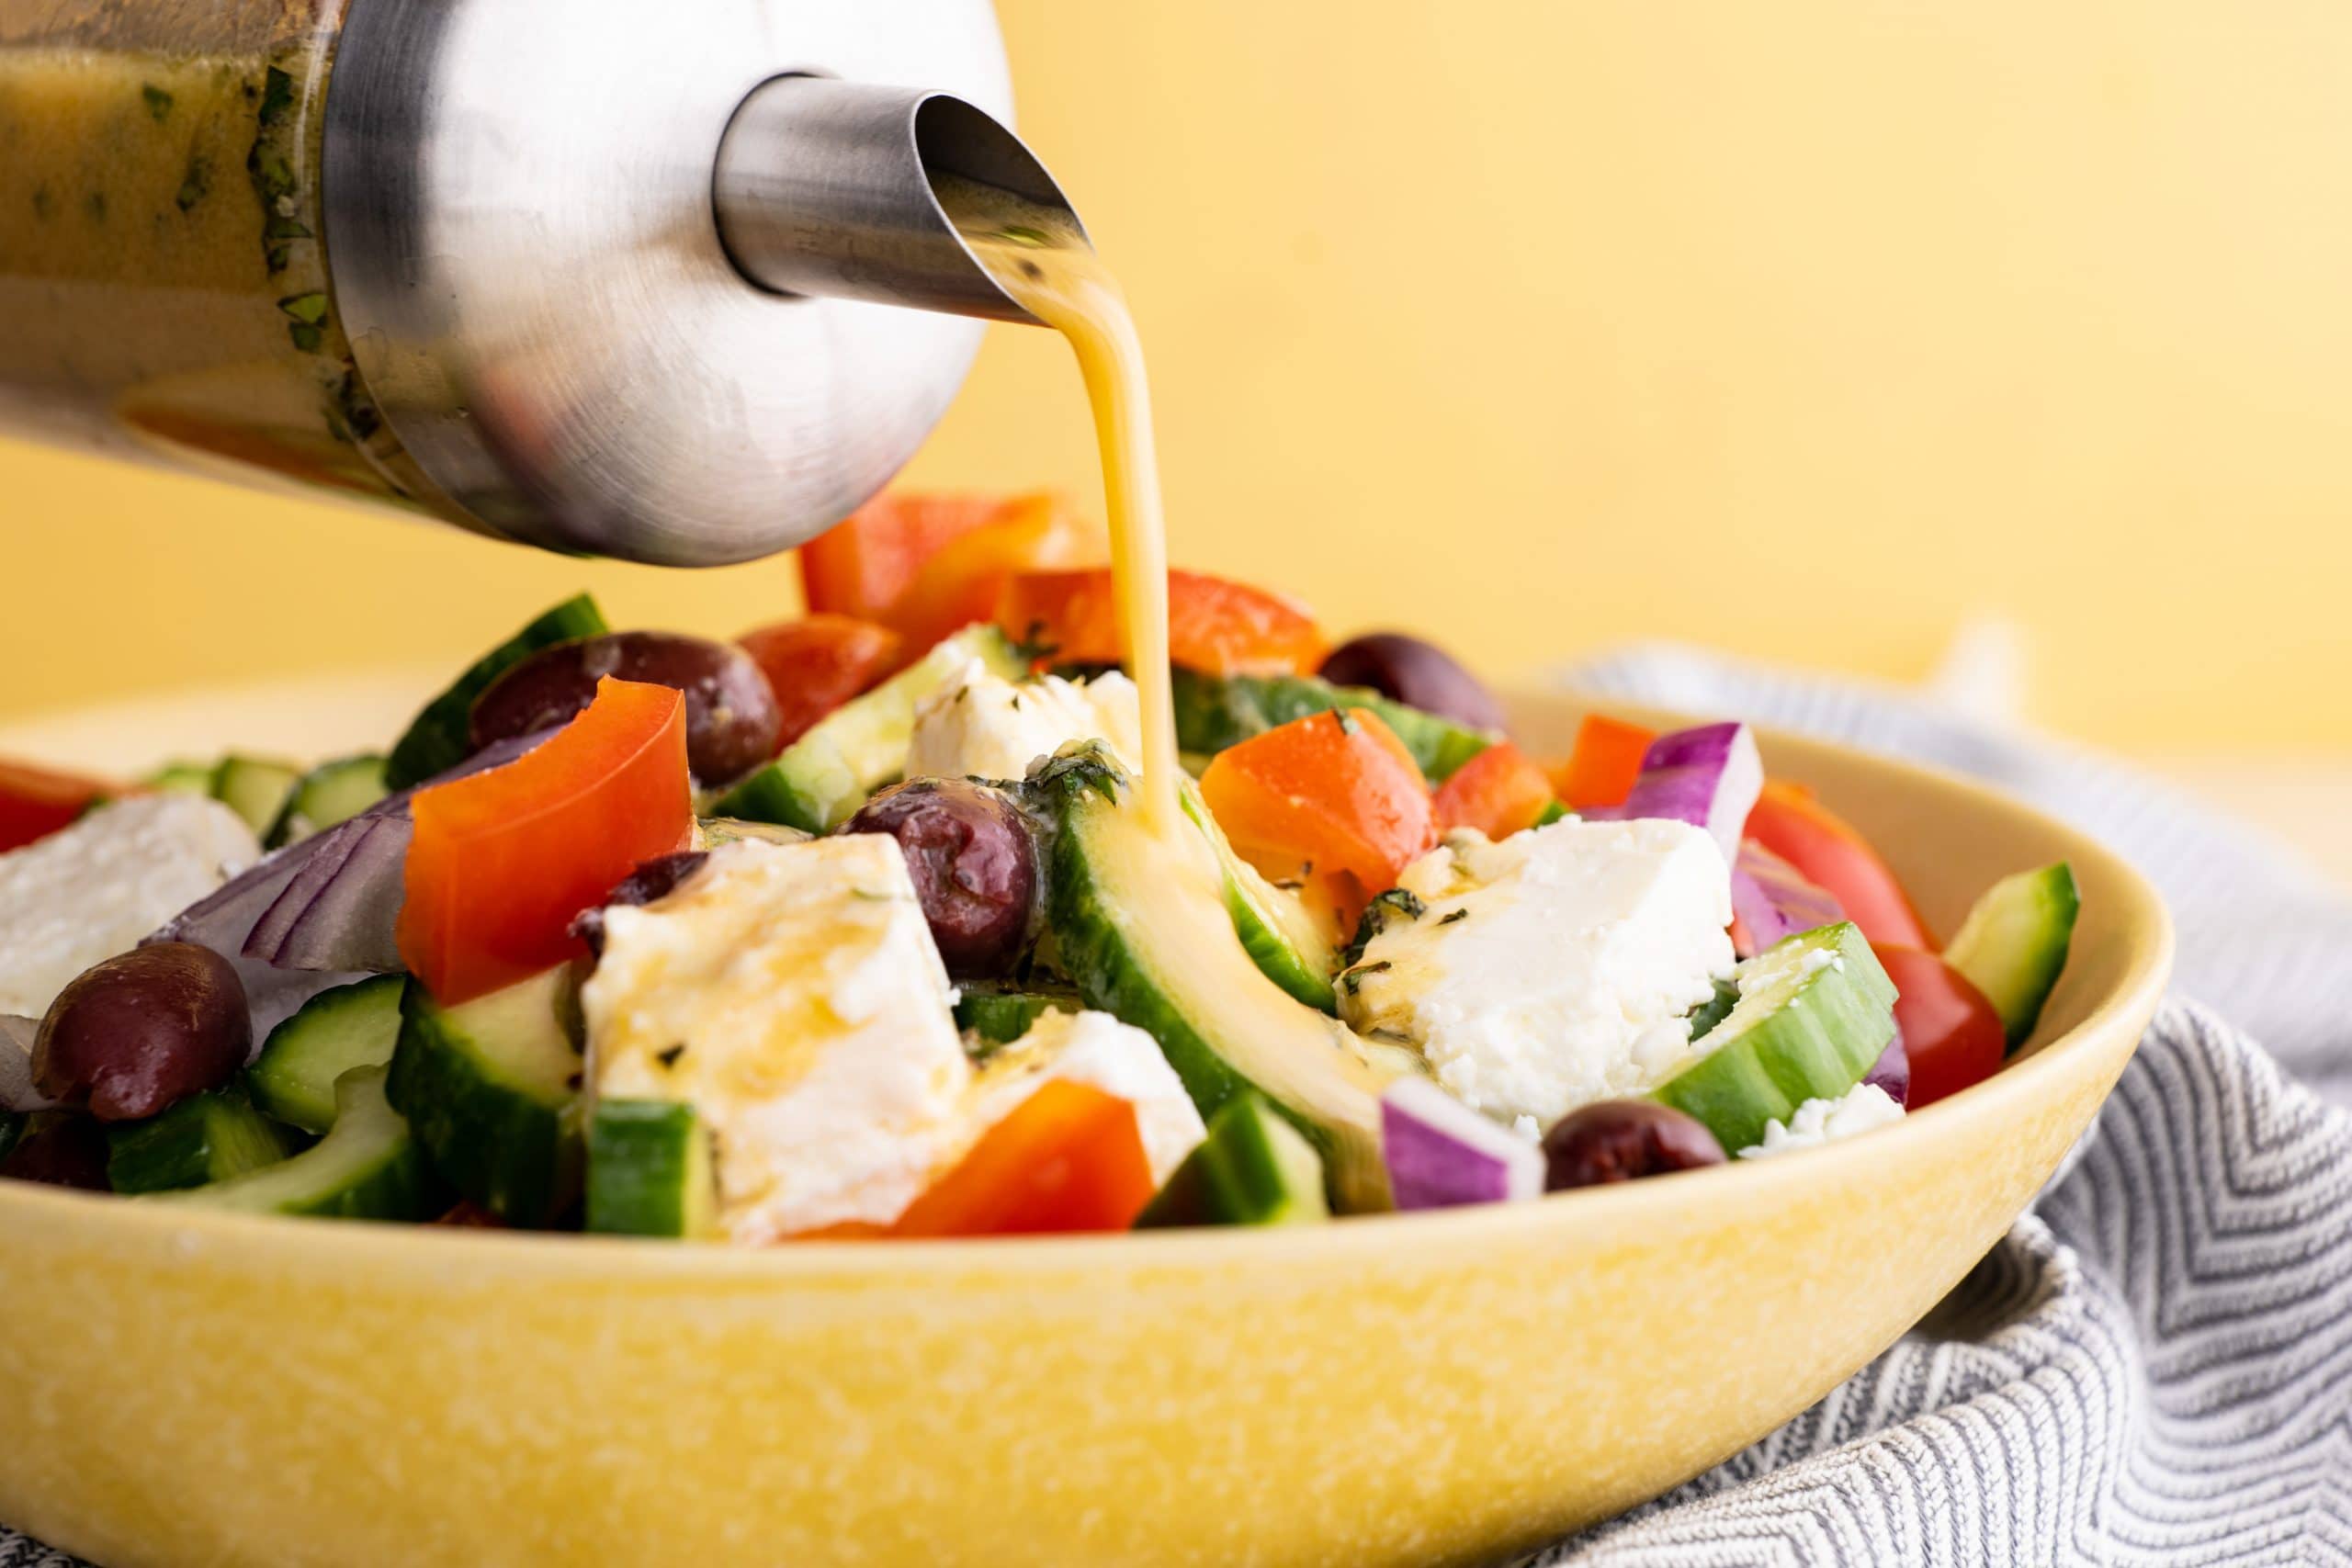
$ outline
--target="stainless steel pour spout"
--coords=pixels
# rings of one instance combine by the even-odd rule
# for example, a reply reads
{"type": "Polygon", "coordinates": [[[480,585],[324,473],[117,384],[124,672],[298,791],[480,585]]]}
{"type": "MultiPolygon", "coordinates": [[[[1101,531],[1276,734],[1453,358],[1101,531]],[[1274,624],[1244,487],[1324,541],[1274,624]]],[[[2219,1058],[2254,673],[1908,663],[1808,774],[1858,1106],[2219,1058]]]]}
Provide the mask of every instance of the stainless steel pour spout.
{"type": "Polygon", "coordinates": [[[324,138],[325,241],[358,375],[407,453],[438,492],[424,503],[470,526],[556,548],[667,564],[706,565],[763,557],[815,536],[880,489],[925,438],[960,385],[978,342],[979,318],[1027,320],[981,273],[931,196],[930,171],[967,174],[1063,206],[1059,189],[1005,124],[1011,98],[992,12],[981,0],[705,0],[664,13],[607,0],[351,0],[328,93],[324,138]]]}
{"type": "Polygon", "coordinates": [[[1035,324],[1035,318],[1002,293],[974,259],[933,196],[933,175],[956,175],[1069,211],[1062,191],[1035,155],[1002,123],[950,94],[789,75],[762,85],[738,110],[719,151],[713,194],[722,242],[745,276],[779,294],[855,299],[1035,324]]]}

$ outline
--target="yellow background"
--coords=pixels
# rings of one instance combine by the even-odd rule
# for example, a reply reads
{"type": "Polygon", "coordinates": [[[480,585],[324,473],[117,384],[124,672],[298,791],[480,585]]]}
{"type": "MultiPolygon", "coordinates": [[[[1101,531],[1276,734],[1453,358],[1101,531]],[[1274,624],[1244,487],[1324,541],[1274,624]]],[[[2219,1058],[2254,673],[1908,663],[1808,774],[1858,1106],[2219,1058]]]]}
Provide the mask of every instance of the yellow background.
{"type": "MultiPolygon", "coordinates": [[[[1647,635],[1697,638],[1788,661],[1916,676],[1968,613],[2013,615],[2030,633],[2037,717],[2084,737],[2137,747],[2352,748],[2352,11],[2339,0],[1814,0],[1786,6],[1621,0],[1004,0],[1025,127],[1127,277],[1154,363],[1178,560],[1291,586],[1340,630],[1376,622],[1425,627],[1496,670],[1647,635]]],[[[621,619],[733,632],[795,606],[786,563],[694,575],[536,557],[447,532],[0,446],[0,710],[19,711],[145,687],[348,664],[463,658],[553,597],[586,582],[621,619]]],[[[910,476],[920,482],[1094,488],[1093,457],[1073,373],[1043,333],[998,328],[964,399],[910,476]]]]}

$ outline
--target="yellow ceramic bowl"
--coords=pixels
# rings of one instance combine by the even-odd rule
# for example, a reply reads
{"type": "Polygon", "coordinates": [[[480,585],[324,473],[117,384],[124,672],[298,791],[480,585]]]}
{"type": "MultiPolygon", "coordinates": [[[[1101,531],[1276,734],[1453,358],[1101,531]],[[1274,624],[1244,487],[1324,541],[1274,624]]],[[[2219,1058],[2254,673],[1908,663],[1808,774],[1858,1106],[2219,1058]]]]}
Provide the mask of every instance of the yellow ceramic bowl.
{"type": "MultiPolygon", "coordinates": [[[[675,1245],[212,1216],[11,1184],[0,1190],[0,1272],[9,1284],[0,1342],[0,1518],[109,1564],[1032,1562],[1074,1563],[1422,1562],[1476,1560],[1524,1549],[1661,1492],[1794,1416],[1907,1329],[1997,1240],[2098,1110],[2159,998],[2172,940],[2150,886],[2108,852],[2021,807],[1953,779],[1815,743],[1776,737],[1765,748],[1775,772],[1810,783],[1877,840],[1941,930],[1996,875],[2064,855],[2075,864],[2085,910],[2072,959],[2033,1050],[1992,1081],[1883,1132],[1803,1156],[1511,1206],[1286,1231],[955,1244],[803,1246],[753,1254],[675,1245]]],[[[1532,749],[1564,750],[1580,705],[1530,696],[1517,709],[1532,749]]],[[[352,720],[352,706],[277,716],[267,733],[328,735],[352,720]]],[[[100,723],[82,744],[122,755],[139,742],[100,723]]]]}

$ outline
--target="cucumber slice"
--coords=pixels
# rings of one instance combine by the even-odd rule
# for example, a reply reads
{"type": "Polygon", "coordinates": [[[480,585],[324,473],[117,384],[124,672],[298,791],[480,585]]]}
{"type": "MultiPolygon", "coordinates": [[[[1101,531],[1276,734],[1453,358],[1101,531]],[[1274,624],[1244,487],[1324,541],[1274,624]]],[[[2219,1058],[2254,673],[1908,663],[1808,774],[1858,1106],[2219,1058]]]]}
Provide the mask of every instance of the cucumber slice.
{"type": "Polygon", "coordinates": [[[387,788],[395,791],[410,788],[463,761],[470,751],[469,723],[473,703],[500,675],[537,652],[562,642],[605,634],[610,629],[593,597],[583,593],[550,608],[473,664],[418,715],[389,755],[385,774],[387,788]]]}
{"type": "Polygon", "coordinates": [[[160,792],[215,795],[222,764],[219,761],[201,763],[176,760],[155,769],[139,781],[144,787],[160,792]]]}
{"type": "Polygon", "coordinates": [[[285,1160],[289,1149],[281,1130],[252,1104],[242,1090],[233,1088],[189,1097],[151,1119],[108,1128],[108,1179],[117,1193],[134,1194],[186,1189],[231,1179],[285,1160]]]}
{"type": "Polygon", "coordinates": [[[1367,688],[1340,687],[1314,677],[1292,675],[1217,677],[1177,667],[1171,673],[1180,750],[1186,753],[1211,754],[1281,725],[1339,706],[1363,706],[1377,713],[1403,742],[1431,784],[1441,782],[1470,759],[1489,747],[1497,737],[1410,707],[1367,688]]]}
{"type": "Polygon", "coordinates": [[[406,1118],[435,1168],[458,1193],[513,1225],[550,1227],[579,1195],[582,1156],[580,1091],[584,1064],[567,1021],[576,1016],[568,964],[455,1008],[441,1008],[412,979],[402,997],[401,1031],[386,1085],[391,1105],[406,1118]]]}
{"type": "Polygon", "coordinates": [[[334,760],[313,768],[296,782],[264,839],[265,848],[277,849],[333,827],[382,800],[389,792],[386,783],[386,759],[373,753],[334,760]]]}
{"type": "Polygon", "coordinates": [[[1083,1001],[1074,993],[1055,994],[1032,990],[994,990],[967,987],[957,1000],[954,1014],[958,1030],[976,1036],[983,1049],[977,1054],[984,1058],[994,1048],[1021,1039],[1046,1011],[1076,1012],[1083,1010],[1083,1001]]]}
{"type": "Polygon", "coordinates": [[[585,1229],[597,1233],[683,1238],[708,1235],[715,1231],[716,1191],[708,1136],[692,1105],[661,1100],[609,1100],[599,1102],[589,1122],[585,1229]]]}
{"type": "Polygon", "coordinates": [[[213,789],[214,797],[231,807],[258,836],[266,832],[278,817],[300,776],[297,769],[280,762],[232,754],[220,764],[213,789]]]}
{"type": "Polygon", "coordinates": [[[1857,926],[1845,921],[1789,938],[1736,967],[1737,1003],[1698,1043],[1700,1053],[1651,1091],[1650,1097],[1704,1122],[1727,1152],[1759,1145],[1767,1122],[1788,1122],[1804,1100],[1839,1098],[1860,1082],[1893,1037],[1894,988],[1857,926]]]}
{"type": "Polygon", "coordinates": [[[1546,804],[1532,825],[1535,828],[1542,828],[1567,818],[1573,814],[1564,802],[1555,798],[1546,804]]]}
{"type": "Polygon", "coordinates": [[[1204,1140],[1191,1152],[1135,1221],[1135,1229],[1207,1225],[1275,1225],[1321,1223],[1329,1219],[1320,1160],[1309,1142],[1254,1093],[1244,1092],[1227,1103],[1208,1121],[1204,1140]]]}
{"type": "Polygon", "coordinates": [[[1333,1192],[1343,1208],[1372,1211],[1387,1207],[1387,1179],[1379,1155],[1380,1092],[1388,1076],[1345,1027],[1296,1001],[1263,976],[1236,937],[1215,850],[1200,834],[1155,834],[1144,824],[1129,779],[1098,745],[1067,749],[1031,781],[1030,792],[1058,826],[1048,858],[1048,924],[1059,964],[1088,1004],[1152,1033],[1204,1115],[1213,1114],[1238,1092],[1255,1089],[1301,1128],[1323,1156],[1333,1192]]]}
{"type": "Polygon", "coordinates": [[[1189,780],[1182,788],[1183,809],[1211,840],[1223,872],[1226,904],[1240,942],[1261,971],[1292,998],[1335,1017],[1339,1005],[1333,977],[1340,966],[1336,949],[1300,899],[1272,884],[1237,854],[1189,780]]]}
{"type": "Polygon", "coordinates": [[[1728,1016],[1738,1002],[1740,993],[1737,986],[1730,980],[1720,978],[1714,981],[1714,995],[1692,1012],[1690,1019],[1690,1040],[1696,1042],[1710,1032],[1728,1016]]]}
{"type": "Polygon", "coordinates": [[[319,993],[270,1032],[260,1054],[246,1071],[246,1082],[255,1105],[277,1120],[312,1134],[325,1134],[336,1117],[335,1085],[345,1074],[358,1066],[384,1066],[390,1061],[401,1030],[404,976],[383,975],[319,993]]]}
{"type": "Polygon", "coordinates": [[[2004,1023],[2008,1051],[2013,1053],[2029,1040],[2066,962],[2079,909],[2079,892],[2069,863],[2062,862],[2004,878],[1978,898],[1942,956],[1989,999],[2004,1023]]]}
{"type": "Polygon", "coordinates": [[[718,800],[713,814],[781,825],[814,832],[829,831],[854,814],[875,791],[901,774],[911,738],[917,704],[976,658],[1004,680],[1019,679],[1026,665],[1004,634],[993,626],[975,625],[942,641],[916,663],[826,716],[780,755],[718,800]]]}
{"type": "Polygon", "coordinates": [[[232,1179],[150,1199],[243,1212],[386,1221],[422,1221],[440,1213],[447,1204],[408,1126],[385,1099],[385,1068],[356,1068],[337,1083],[337,1113],[333,1130],[311,1148],[277,1164],[232,1179]]]}

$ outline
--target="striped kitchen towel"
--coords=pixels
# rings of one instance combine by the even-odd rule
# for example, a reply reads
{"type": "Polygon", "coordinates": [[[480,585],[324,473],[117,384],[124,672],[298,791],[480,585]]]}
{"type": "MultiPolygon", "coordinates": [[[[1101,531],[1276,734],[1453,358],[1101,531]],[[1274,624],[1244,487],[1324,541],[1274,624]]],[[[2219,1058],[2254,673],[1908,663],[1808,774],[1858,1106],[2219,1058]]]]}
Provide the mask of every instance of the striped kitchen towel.
{"type": "Polygon", "coordinates": [[[1713,1472],[1541,1556],[1547,1568],[1712,1568],[1739,1564],[2199,1565],[2352,1562],[2352,904],[2266,839],[2109,761],[1963,718],[1923,696],[1761,670],[1684,649],[1644,647],[1563,674],[1577,688],[1696,712],[1742,716],[1975,773],[2073,822],[2128,855],[2164,889],[2180,933],[2177,984],[2074,1167],[1924,1325],[1817,1405],[1713,1472]]]}

